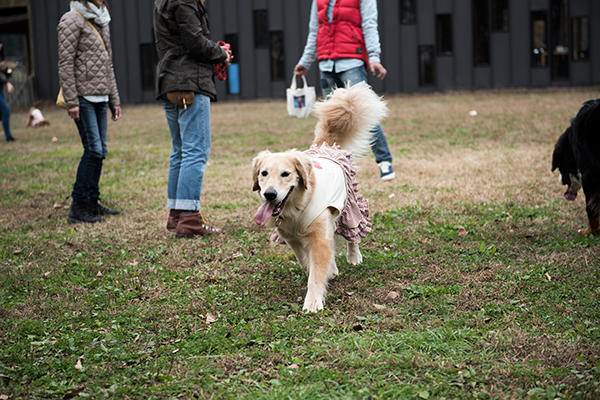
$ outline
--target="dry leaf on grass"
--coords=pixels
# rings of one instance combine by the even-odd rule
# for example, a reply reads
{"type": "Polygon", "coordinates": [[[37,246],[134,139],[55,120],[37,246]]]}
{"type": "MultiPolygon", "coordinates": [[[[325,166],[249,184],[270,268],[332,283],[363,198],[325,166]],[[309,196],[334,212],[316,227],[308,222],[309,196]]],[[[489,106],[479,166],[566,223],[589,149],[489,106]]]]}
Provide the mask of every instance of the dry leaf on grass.
{"type": "Polygon", "coordinates": [[[98,271],[97,275],[95,276],[100,277],[103,275],[101,272],[102,271],[98,271]]]}
{"type": "Polygon", "coordinates": [[[219,320],[218,319],[218,318],[211,314],[212,313],[207,313],[205,321],[208,324],[213,323],[219,320]]]}
{"type": "Polygon", "coordinates": [[[399,293],[394,291],[390,291],[385,298],[385,300],[393,300],[399,297],[399,293]]]}
{"type": "Polygon", "coordinates": [[[463,227],[462,226],[458,228],[458,234],[459,236],[463,236],[467,235],[468,231],[467,233],[467,230],[463,227]]]}
{"type": "Polygon", "coordinates": [[[63,399],[68,399],[74,397],[80,393],[81,392],[85,390],[85,386],[83,386],[83,387],[71,390],[64,395],[63,399]]]}
{"type": "Polygon", "coordinates": [[[76,364],[75,365],[75,369],[80,370],[83,368],[81,361],[81,359],[78,359],[76,364]]]}
{"type": "Polygon", "coordinates": [[[10,398],[6,395],[0,395],[0,400],[7,400],[10,398]]]}
{"type": "Polygon", "coordinates": [[[373,304],[374,307],[379,310],[382,310],[386,308],[386,306],[377,304],[373,304]]]}
{"type": "Polygon", "coordinates": [[[551,277],[546,271],[545,276],[549,282],[550,280],[551,282],[551,277]]]}
{"type": "Polygon", "coordinates": [[[290,365],[286,368],[291,369],[299,369],[299,367],[296,363],[290,365]]]}

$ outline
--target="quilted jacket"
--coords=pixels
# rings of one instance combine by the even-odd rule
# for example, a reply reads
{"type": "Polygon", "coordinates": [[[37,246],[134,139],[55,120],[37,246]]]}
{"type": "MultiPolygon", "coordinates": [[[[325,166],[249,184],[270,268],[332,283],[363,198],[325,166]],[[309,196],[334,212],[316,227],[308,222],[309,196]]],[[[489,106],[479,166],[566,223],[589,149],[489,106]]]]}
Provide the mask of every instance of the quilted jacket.
{"type": "Polygon", "coordinates": [[[216,89],[213,76],[213,65],[226,60],[227,54],[225,50],[209,39],[210,35],[207,14],[201,0],[155,0],[154,17],[154,27],[157,52],[159,60],[156,73],[156,98],[168,92],[178,90],[193,91],[207,96],[214,100],[216,96],[216,89]]]}
{"type": "Polygon", "coordinates": [[[81,15],[73,12],[67,12],[61,18],[57,28],[59,43],[59,50],[58,65],[60,85],[63,90],[63,94],[68,109],[79,106],[78,96],[95,95],[109,95],[109,107],[120,106],[120,100],[115,78],[112,60],[112,53],[109,26],[101,27],[90,20],[101,35],[106,46],[106,51],[96,32],[81,15]]]}

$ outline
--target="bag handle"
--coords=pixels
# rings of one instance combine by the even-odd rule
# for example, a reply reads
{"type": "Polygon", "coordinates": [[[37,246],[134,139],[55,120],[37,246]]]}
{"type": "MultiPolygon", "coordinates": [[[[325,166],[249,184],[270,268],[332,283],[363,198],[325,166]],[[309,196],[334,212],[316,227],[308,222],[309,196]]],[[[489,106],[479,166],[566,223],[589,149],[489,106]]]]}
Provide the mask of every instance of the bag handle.
{"type": "Polygon", "coordinates": [[[102,37],[94,25],[79,12],[77,11],[71,11],[81,16],[92,28],[98,36],[104,48],[105,52],[108,52],[104,41],[102,37]]]}
{"type": "MultiPolygon", "coordinates": [[[[292,90],[296,90],[297,89],[297,85],[296,78],[299,76],[295,74],[294,74],[292,78],[292,82],[290,87],[292,90]]],[[[303,88],[305,88],[308,86],[307,83],[305,76],[304,75],[301,77],[303,81],[303,88]]]]}

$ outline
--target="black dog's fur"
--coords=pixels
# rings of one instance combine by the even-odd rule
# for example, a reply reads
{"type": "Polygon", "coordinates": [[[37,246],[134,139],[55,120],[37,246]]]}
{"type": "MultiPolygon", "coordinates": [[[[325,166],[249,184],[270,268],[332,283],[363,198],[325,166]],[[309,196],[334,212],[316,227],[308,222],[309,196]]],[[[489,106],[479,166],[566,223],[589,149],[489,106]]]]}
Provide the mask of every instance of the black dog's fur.
{"type": "Polygon", "coordinates": [[[580,182],[586,198],[586,210],[589,221],[589,227],[578,232],[584,235],[592,234],[596,235],[600,234],[600,99],[586,101],[575,118],[571,119],[571,124],[561,136],[555,146],[552,163],[552,171],[558,168],[561,175],[561,182],[568,187],[564,197],[570,200],[574,200],[578,189],[577,177],[580,177],[580,182]]]}

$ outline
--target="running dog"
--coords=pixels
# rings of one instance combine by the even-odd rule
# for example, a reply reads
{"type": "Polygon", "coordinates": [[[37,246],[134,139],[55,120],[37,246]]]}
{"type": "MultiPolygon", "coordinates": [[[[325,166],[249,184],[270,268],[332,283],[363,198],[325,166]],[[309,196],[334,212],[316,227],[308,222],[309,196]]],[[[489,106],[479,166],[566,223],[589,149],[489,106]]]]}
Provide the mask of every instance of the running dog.
{"type": "Polygon", "coordinates": [[[255,157],[252,164],[253,191],[257,191],[262,204],[254,216],[254,221],[259,225],[276,229],[271,238],[275,242],[285,243],[293,250],[301,267],[308,274],[308,289],[302,310],[315,313],[323,309],[328,280],[338,275],[335,259],[334,233],[347,239],[347,262],[355,265],[363,262],[358,244],[371,230],[368,203],[357,190],[357,182],[354,177],[356,170],[352,163],[352,157],[364,155],[369,149],[372,136],[371,130],[389,113],[386,104],[363,82],[353,86],[335,89],[325,101],[318,102],[315,106],[315,114],[318,118],[313,143],[309,150],[302,152],[295,149],[273,154],[266,149],[255,157]]]}
{"type": "Polygon", "coordinates": [[[578,192],[582,187],[586,198],[586,210],[589,222],[589,226],[585,229],[579,230],[579,235],[600,234],[600,99],[585,102],[575,118],[571,119],[571,124],[559,138],[554,149],[552,163],[552,171],[558,168],[560,175],[560,183],[567,186],[564,196],[567,200],[574,201],[578,192]]]}

